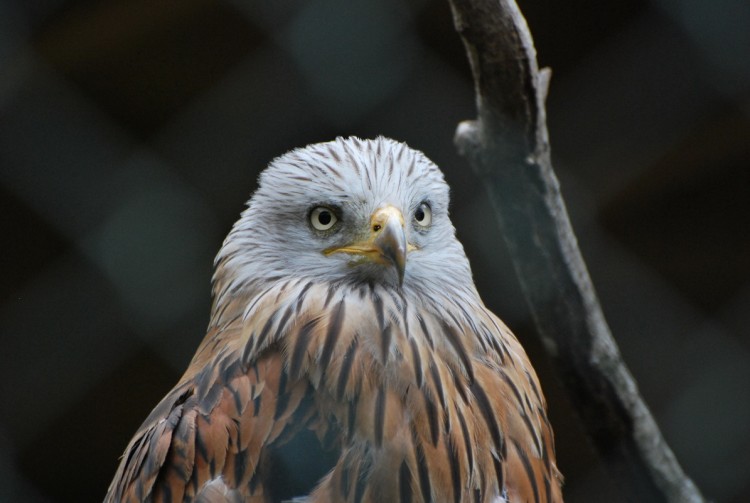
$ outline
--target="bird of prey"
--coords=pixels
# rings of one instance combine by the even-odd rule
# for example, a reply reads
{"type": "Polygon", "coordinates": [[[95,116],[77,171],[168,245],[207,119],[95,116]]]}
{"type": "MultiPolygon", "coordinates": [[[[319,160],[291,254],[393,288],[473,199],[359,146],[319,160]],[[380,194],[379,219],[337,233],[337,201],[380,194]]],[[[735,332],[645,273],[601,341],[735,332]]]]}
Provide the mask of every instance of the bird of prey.
{"type": "Polygon", "coordinates": [[[312,431],[335,452],[335,464],[308,494],[294,500],[308,503],[329,502],[561,502],[561,476],[556,466],[553,435],[539,382],[525,352],[511,331],[485,307],[474,285],[469,264],[449,217],[449,189],[438,167],[417,150],[383,136],[373,140],[339,139],[294,150],[272,161],[259,177],[259,186],[223,244],[215,262],[209,329],[184,375],[151,413],[128,445],[104,502],[277,502],[269,481],[274,474],[273,453],[303,431],[312,431]]]}

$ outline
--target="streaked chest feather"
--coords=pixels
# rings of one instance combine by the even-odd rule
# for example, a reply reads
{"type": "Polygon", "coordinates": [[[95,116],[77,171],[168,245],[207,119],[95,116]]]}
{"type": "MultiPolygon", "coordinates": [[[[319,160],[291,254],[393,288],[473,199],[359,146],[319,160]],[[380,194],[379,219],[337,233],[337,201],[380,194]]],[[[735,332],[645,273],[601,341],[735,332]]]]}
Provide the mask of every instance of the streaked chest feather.
{"type": "Polygon", "coordinates": [[[269,351],[280,351],[288,382],[308,381],[314,391],[314,414],[306,415],[307,426],[318,430],[319,436],[333,438],[343,453],[327,484],[321,485],[321,500],[337,501],[330,487],[340,487],[337,496],[343,501],[360,490],[374,501],[387,501],[398,496],[395,491],[410,491],[428,501],[463,501],[482,494],[480,501],[509,497],[521,490],[537,495],[538,501],[552,501],[559,489],[554,464],[553,441],[537,379],[522,349],[510,331],[481,305],[469,306],[448,298],[414,299],[403,292],[376,285],[349,286],[297,281],[274,286],[243,303],[244,309],[220,317],[216,322],[241,327],[237,338],[226,342],[248,367],[269,351]],[[402,481],[401,486],[393,486],[394,477],[402,481]],[[352,485],[352,476],[361,483],[352,485]]]}

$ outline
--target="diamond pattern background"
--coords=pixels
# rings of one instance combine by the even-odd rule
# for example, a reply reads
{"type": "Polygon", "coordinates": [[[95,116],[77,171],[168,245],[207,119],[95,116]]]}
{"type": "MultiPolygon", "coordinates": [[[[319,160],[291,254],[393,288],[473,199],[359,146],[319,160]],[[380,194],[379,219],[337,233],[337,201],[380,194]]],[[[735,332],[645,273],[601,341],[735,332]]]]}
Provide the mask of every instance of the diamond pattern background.
{"type": "MultiPolygon", "coordinates": [[[[202,337],[208,317],[212,257],[255,186],[256,176],[269,160],[291,148],[343,135],[392,136],[422,150],[442,167],[452,188],[452,215],[485,301],[518,332],[540,373],[550,404],[568,502],[619,501],[532,333],[528,313],[479,182],[456,153],[451,140],[457,121],[474,117],[472,82],[447,2],[440,0],[286,0],[273,2],[238,0],[36,0],[0,2],[0,349],[0,501],[101,501],[125,444],[149,411],[178,378],[202,337]]],[[[623,354],[680,461],[708,496],[717,501],[737,502],[750,500],[750,134],[750,8],[741,0],[612,0],[608,2],[520,0],[535,38],[540,62],[554,70],[547,110],[554,160],[582,250],[623,354]]]]}

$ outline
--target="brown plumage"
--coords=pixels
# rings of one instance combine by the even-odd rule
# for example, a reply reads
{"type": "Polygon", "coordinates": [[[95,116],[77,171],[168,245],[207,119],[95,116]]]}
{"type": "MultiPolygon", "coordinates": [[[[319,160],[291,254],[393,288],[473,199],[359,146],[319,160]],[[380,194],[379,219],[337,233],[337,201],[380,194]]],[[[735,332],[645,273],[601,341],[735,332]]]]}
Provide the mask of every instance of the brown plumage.
{"type": "Polygon", "coordinates": [[[268,456],[300,432],[308,428],[340,453],[334,467],[302,502],[561,502],[561,477],[555,465],[554,441],[538,379],[520,344],[503,323],[484,307],[473,285],[468,264],[447,215],[447,188],[438,169],[421,154],[393,141],[381,138],[371,141],[346,139],[296,150],[274,161],[261,177],[260,186],[217,257],[212,315],[208,332],[182,379],[151,413],[128,446],[104,501],[109,502],[155,501],[254,502],[275,501],[267,481],[274,468],[268,456]]]}

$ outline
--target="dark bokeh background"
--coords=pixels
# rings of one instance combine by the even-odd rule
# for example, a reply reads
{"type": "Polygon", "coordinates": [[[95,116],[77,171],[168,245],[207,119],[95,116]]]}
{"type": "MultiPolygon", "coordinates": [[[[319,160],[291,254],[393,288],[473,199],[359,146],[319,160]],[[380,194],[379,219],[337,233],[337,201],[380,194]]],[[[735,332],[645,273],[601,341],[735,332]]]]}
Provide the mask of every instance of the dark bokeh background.
{"type": "MultiPolygon", "coordinates": [[[[451,140],[457,122],[474,116],[472,83],[446,0],[357,0],[275,1],[31,0],[0,3],[0,501],[100,501],[128,439],[152,407],[175,382],[202,337],[207,320],[212,257],[254,187],[257,173],[269,160],[290,148],[343,135],[389,135],[425,152],[442,167],[453,189],[453,216],[484,298],[520,335],[539,371],[549,399],[568,502],[618,501],[618,495],[587,442],[530,329],[528,313],[480,184],[456,153],[451,140]]],[[[521,4],[536,40],[540,63],[554,68],[548,110],[553,156],[578,238],[616,338],[646,398],[683,465],[710,498],[728,502],[750,501],[750,274],[750,4],[742,0],[522,0],[521,4]]]]}

